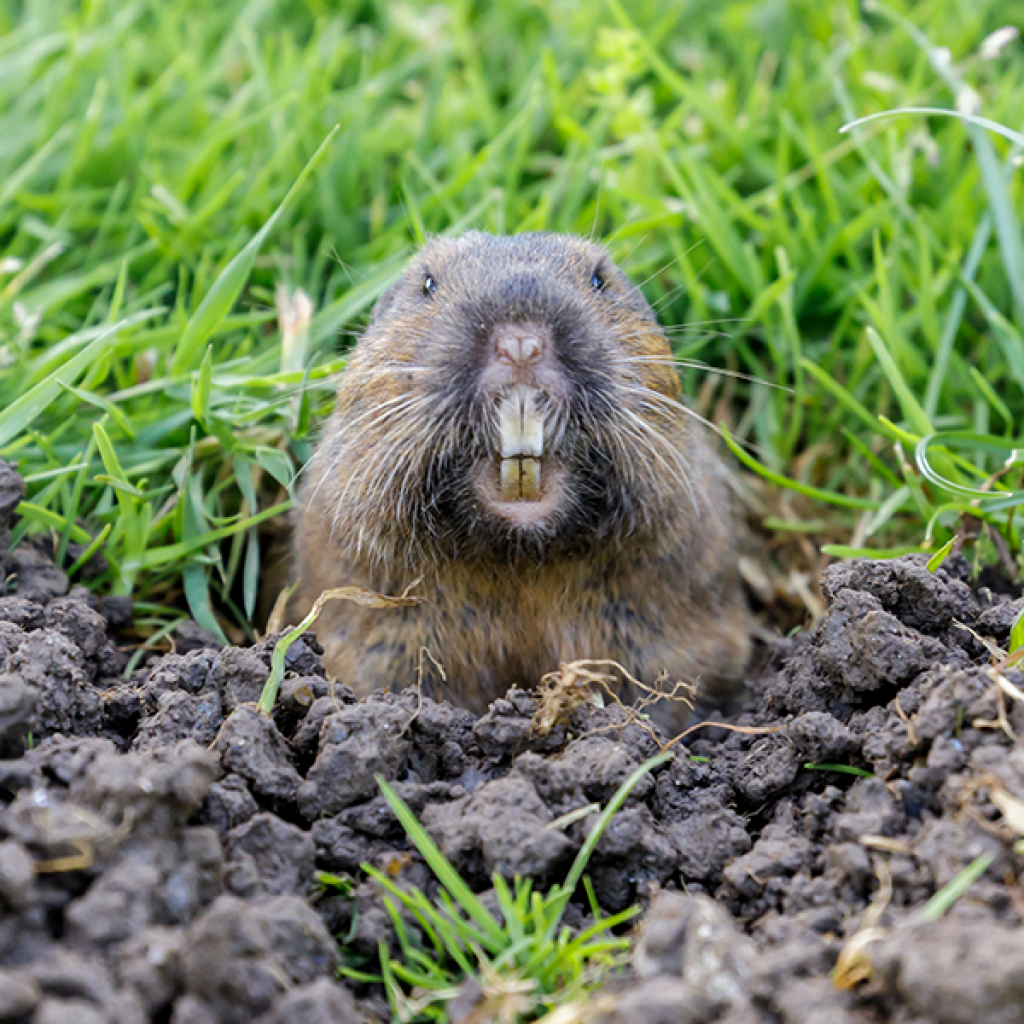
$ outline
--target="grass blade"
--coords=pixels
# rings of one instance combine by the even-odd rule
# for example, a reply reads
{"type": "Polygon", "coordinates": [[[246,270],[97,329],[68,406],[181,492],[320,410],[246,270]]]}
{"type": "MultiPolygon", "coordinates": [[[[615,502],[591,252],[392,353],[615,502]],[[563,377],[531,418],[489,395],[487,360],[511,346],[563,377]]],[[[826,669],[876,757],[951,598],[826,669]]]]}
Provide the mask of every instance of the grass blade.
{"type": "Polygon", "coordinates": [[[920,553],[923,549],[919,546],[905,546],[888,549],[884,549],[857,547],[839,544],[826,544],[821,547],[821,552],[830,557],[846,559],[865,558],[876,560],[882,560],[898,558],[906,555],[920,553]]]}
{"type": "Polygon", "coordinates": [[[37,417],[43,413],[60,394],[63,386],[69,385],[108,353],[115,343],[116,336],[121,330],[156,315],[158,311],[152,310],[121,321],[104,329],[76,355],[10,404],[0,414],[0,448],[2,448],[26,429],[37,417]]]}
{"type": "Polygon", "coordinates": [[[1024,644],[1024,607],[1015,618],[1011,630],[1008,653],[1013,653],[1021,648],[1024,644]]]}
{"type": "Polygon", "coordinates": [[[613,818],[640,780],[656,768],[674,757],[673,752],[667,751],[649,759],[635,769],[620,786],[599,817],[573,862],[565,881],[560,888],[560,893],[553,903],[553,917],[548,927],[546,937],[550,941],[559,927],[564,910],[580,881],[587,864],[598,842],[613,818]]]}
{"type": "Polygon", "coordinates": [[[904,378],[881,336],[873,327],[867,326],[866,335],[888,381],[893,389],[905,418],[919,434],[930,434],[933,430],[929,418],[907,385],[904,378]]]}
{"type": "Polygon", "coordinates": [[[181,373],[191,368],[206,342],[222,321],[230,312],[249,277],[257,253],[283,213],[327,151],[339,129],[336,125],[329,133],[306,164],[284,198],[258,232],[223,269],[188,322],[175,350],[170,369],[173,374],[181,373]]]}
{"type": "Polygon", "coordinates": [[[877,509],[879,503],[870,499],[840,494],[800,483],[768,469],[752,457],[737,444],[727,430],[721,427],[723,440],[736,457],[748,468],[777,485],[823,502],[850,508],[877,509]]]}
{"type": "Polygon", "coordinates": [[[220,643],[226,645],[228,641],[214,612],[210,601],[208,573],[205,566],[198,564],[190,564],[183,571],[183,583],[186,597],[192,616],[198,624],[212,633],[220,643]]]}
{"type": "Polygon", "coordinates": [[[490,942],[499,950],[504,943],[503,930],[459,875],[431,838],[412,812],[382,776],[377,776],[378,785],[387,802],[417,849],[427,862],[440,882],[473,921],[479,926],[490,942]]]}
{"type": "Polygon", "coordinates": [[[933,573],[937,571],[952,551],[954,545],[959,538],[955,535],[932,556],[927,563],[928,570],[933,573]]]}
{"type": "MultiPolygon", "coordinates": [[[[946,380],[950,359],[966,306],[967,298],[966,288],[962,282],[955,292],[944,325],[934,363],[930,373],[924,403],[925,414],[931,419],[937,413],[942,388],[946,380]]],[[[992,228],[991,216],[986,215],[978,225],[961,273],[962,281],[973,281],[988,245],[992,228]]]]}
{"type": "Polygon", "coordinates": [[[995,859],[992,853],[987,852],[980,855],[932,897],[919,913],[920,919],[926,921],[935,921],[942,917],[967,891],[984,873],[995,859]]]}

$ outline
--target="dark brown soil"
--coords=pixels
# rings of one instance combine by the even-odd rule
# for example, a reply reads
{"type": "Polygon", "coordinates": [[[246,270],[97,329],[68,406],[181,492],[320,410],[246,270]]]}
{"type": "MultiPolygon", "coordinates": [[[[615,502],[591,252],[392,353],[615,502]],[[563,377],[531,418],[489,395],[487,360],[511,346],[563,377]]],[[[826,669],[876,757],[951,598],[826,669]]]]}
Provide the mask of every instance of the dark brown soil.
{"type": "MultiPolygon", "coordinates": [[[[269,671],[274,636],[249,649],[216,648],[194,630],[181,638],[188,652],[155,658],[127,679],[115,636],[131,619],[125,601],[96,599],[68,582],[38,548],[24,547],[7,561],[8,591],[0,599],[0,1022],[44,1024],[231,1024],[342,1024],[388,1015],[379,991],[334,981],[339,958],[375,969],[378,941],[395,941],[377,889],[359,870],[366,861],[432,893],[433,879],[377,791],[375,774],[391,779],[466,880],[486,892],[492,872],[533,876],[541,887],[561,879],[596,815],[557,829],[547,827],[566,812],[605,801],[657,743],[618,708],[581,707],[544,737],[530,727],[537,699],[515,690],[481,717],[408,691],[360,700],[325,679],[313,640],[295,642],[274,720],[253,707],[269,671]],[[319,870],[354,879],[352,897],[316,885],[319,870]]],[[[1012,693],[1024,676],[1008,669],[1000,691],[985,640],[1004,647],[1020,602],[969,585],[966,563],[956,558],[934,574],[911,558],[832,566],[822,580],[830,611],[820,626],[783,643],[737,723],[786,728],[759,737],[710,730],[640,784],[599,843],[588,873],[604,910],[650,906],[632,966],[588,1008],[586,1019],[626,1022],[997,1024],[1024,1021],[1024,859],[998,805],[1024,797],[1024,706],[1012,693]],[[870,978],[845,991],[829,978],[840,953],[876,901],[870,978]],[[935,892],[986,851],[992,865],[940,921],[923,921],[919,910],[935,892]],[[846,764],[871,771],[871,779],[805,765],[846,764]]],[[[0,541],[21,485],[0,462],[0,541]]]]}

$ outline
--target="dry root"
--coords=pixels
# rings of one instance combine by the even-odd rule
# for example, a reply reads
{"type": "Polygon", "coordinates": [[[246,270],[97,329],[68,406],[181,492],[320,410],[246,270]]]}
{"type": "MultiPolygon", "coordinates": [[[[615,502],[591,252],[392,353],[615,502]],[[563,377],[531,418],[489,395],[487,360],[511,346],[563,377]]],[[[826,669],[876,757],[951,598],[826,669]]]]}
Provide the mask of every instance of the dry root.
{"type": "Polygon", "coordinates": [[[558,723],[566,721],[575,709],[587,703],[603,705],[602,693],[624,710],[626,720],[615,725],[617,729],[629,724],[638,724],[658,740],[647,720],[648,709],[663,701],[684,704],[692,710],[696,687],[686,682],[671,682],[667,676],[660,677],[652,687],[642,683],[628,672],[619,662],[610,659],[596,660],[585,659],[559,665],[559,670],[546,674],[540,681],[540,704],[533,718],[533,730],[541,735],[547,735],[558,723]],[[618,694],[624,682],[639,692],[641,696],[631,705],[626,705],[618,694]]]}
{"type": "Polygon", "coordinates": [[[986,831],[1005,842],[1011,842],[1024,836],[1024,803],[1008,791],[1002,781],[991,772],[966,781],[957,796],[959,815],[966,815],[986,831]],[[990,803],[1000,814],[1000,821],[992,822],[973,801],[977,795],[985,795],[990,803]]]}
{"type": "Polygon", "coordinates": [[[648,714],[649,708],[663,701],[683,704],[693,711],[697,686],[683,682],[672,682],[665,676],[660,677],[652,687],[640,682],[615,660],[582,660],[561,664],[558,671],[549,673],[542,678],[540,688],[540,705],[533,718],[532,729],[540,735],[547,735],[558,723],[566,721],[575,709],[587,703],[603,706],[603,694],[621,708],[624,715],[623,720],[591,731],[589,735],[611,730],[620,731],[628,725],[636,725],[647,733],[663,752],[672,748],[688,735],[703,727],[712,727],[748,735],[765,735],[780,732],[786,728],[786,724],[765,727],[739,726],[713,720],[698,722],[665,742],[651,723],[648,714]],[[642,694],[633,704],[625,704],[618,693],[624,680],[642,694]]]}

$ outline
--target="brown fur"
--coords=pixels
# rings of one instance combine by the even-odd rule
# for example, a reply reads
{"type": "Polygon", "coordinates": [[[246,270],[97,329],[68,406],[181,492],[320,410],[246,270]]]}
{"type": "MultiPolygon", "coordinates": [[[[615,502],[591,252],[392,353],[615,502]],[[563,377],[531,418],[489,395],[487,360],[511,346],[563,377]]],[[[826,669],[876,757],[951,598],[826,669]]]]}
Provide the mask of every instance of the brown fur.
{"type": "Polygon", "coordinates": [[[579,238],[540,234],[503,238],[475,233],[430,242],[382,299],[339,384],[337,406],[309,469],[295,544],[296,572],[301,581],[292,615],[297,617],[325,589],[353,583],[396,595],[419,576],[423,605],[395,611],[366,610],[340,603],[329,605],[317,628],[330,674],[361,692],[414,684],[423,647],[444,666],[448,685],[428,672],[427,687],[477,711],[513,685],[533,686],[562,661],[612,658],[648,684],[665,671],[674,679],[738,678],[748,651],[746,614],[735,571],[734,530],[725,475],[696,421],[685,412],[669,345],[645,300],[599,246],[579,238]],[[557,509],[540,524],[516,525],[496,516],[471,485],[475,473],[491,472],[497,457],[491,398],[480,383],[497,328],[529,322],[550,331],[558,386],[545,409],[546,436],[566,481],[557,509]]]}

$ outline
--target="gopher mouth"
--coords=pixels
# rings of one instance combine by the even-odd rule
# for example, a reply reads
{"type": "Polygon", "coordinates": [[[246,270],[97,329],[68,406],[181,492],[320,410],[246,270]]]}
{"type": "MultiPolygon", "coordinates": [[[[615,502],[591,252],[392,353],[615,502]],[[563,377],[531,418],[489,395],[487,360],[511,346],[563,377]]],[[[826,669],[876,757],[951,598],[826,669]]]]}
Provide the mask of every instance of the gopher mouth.
{"type": "Polygon", "coordinates": [[[499,396],[497,406],[500,448],[497,464],[484,465],[478,477],[478,492],[486,507],[496,516],[522,526],[539,525],[557,509],[561,501],[563,473],[560,468],[545,452],[545,422],[541,405],[542,393],[532,386],[520,384],[507,389],[499,396]]]}

